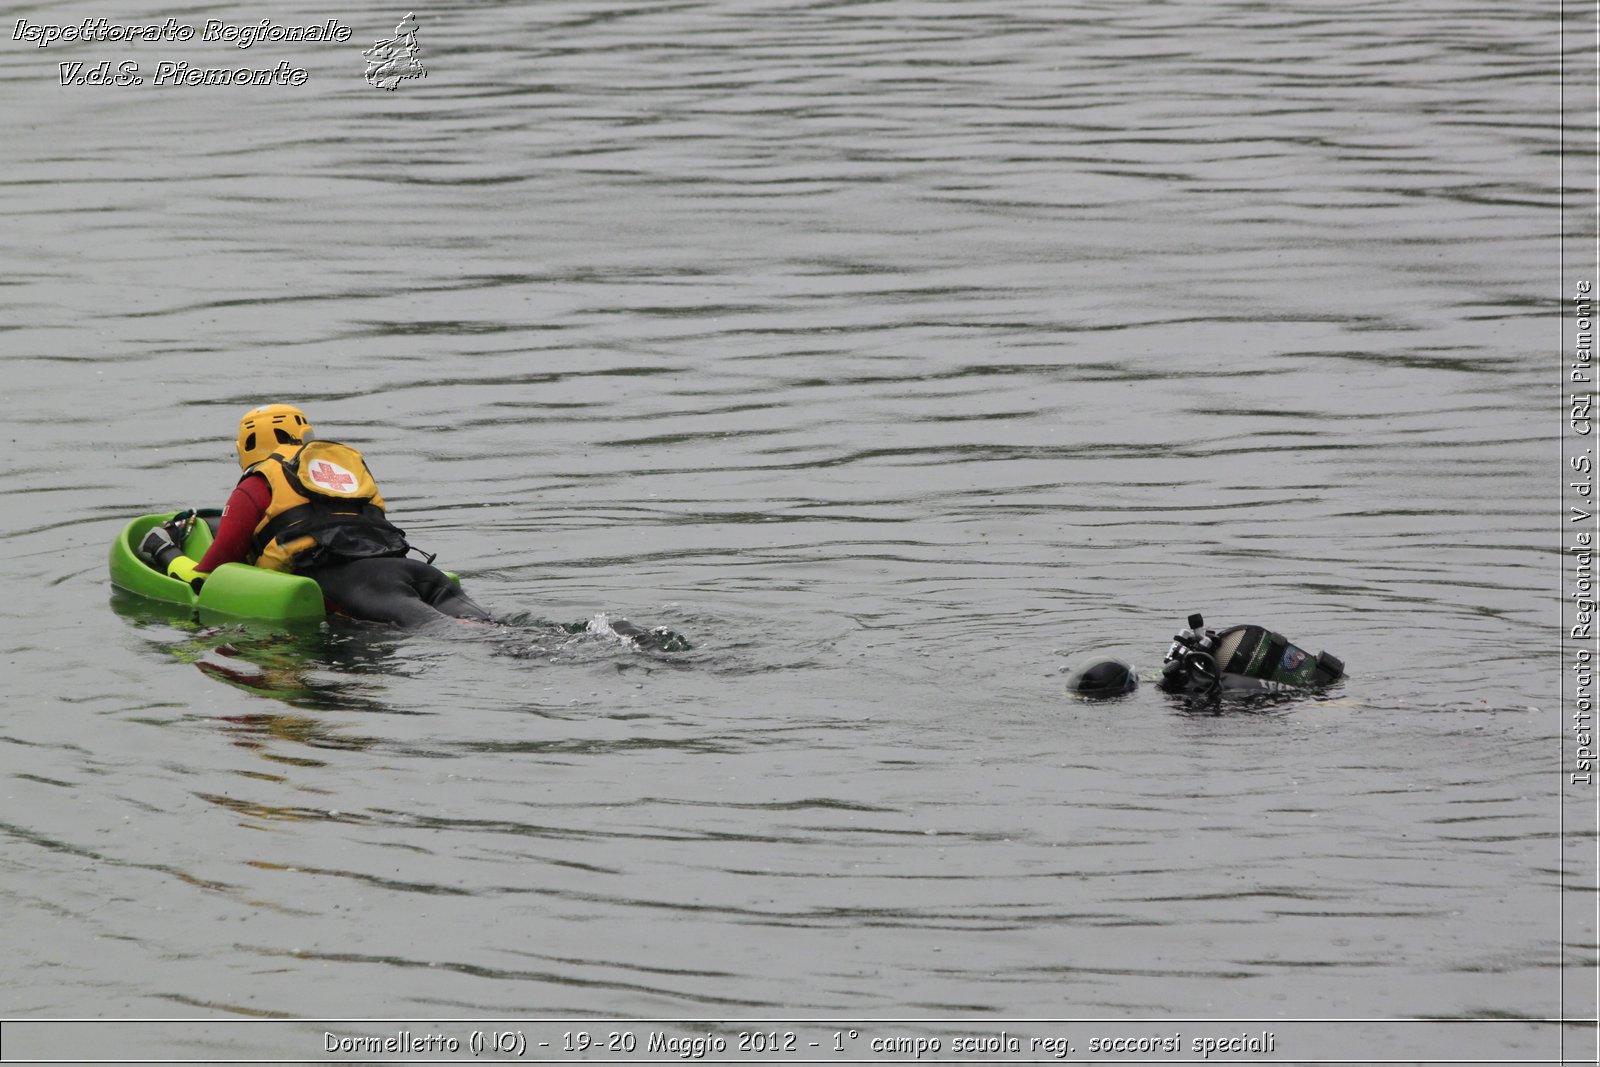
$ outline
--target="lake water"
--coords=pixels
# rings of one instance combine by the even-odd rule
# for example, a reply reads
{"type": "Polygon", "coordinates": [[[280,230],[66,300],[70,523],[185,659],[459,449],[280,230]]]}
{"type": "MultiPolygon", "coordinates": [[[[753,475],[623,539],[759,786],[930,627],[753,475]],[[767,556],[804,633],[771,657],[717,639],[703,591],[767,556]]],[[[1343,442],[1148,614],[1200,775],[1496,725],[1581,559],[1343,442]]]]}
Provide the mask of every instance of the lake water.
{"type": "Polygon", "coordinates": [[[136,1040],[104,1027],[18,1029],[19,1019],[613,1019],[878,1021],[886,1033],[1018,1032],[1092,1034],[1276,1031],[1278,1057],[1593,1057],[1594,1032],[1539,1021],[1594,1013],[1593,790],[1566,790],[1561,617],[1559,26],[1548,5],[1453,2],[609,2],[443,3],[415,11],[424,77],[373,89],[361,55],[406,12],[377,6],[166,7],[159,18],[348,25],[348,43],[27,43],[13,25],[134,19],[106,2],[17,6],[0,29],[5,378],[5,721],[0,726],[0,1008],[18,1052],[308,1057],[319,1026],[176,1026],[136,1040]],[[104,551],[130,516],[226,499],[238,415],[277,399],[303,405],[321,434],[365,449],[398,523],[510,624],[491,634],[205,625],[112,596],[104,551]],[[1190,611],[1215,624],[1257,622],[1346,660],[1351,678],[1326,695],[1219,709],[1189,706],[1150,687],[1107,704],[1069,701],[1064,672],[1098,648],[1151,671],[1190,611]],[[303,86],[154,85],[157,62],[306,69],[303,86]],[[550,625],[607,617],[680,630],[695,650],[660,656],[550,625]],[[138,62],[145,85],[62,85],[58,62],[138,62]]]}

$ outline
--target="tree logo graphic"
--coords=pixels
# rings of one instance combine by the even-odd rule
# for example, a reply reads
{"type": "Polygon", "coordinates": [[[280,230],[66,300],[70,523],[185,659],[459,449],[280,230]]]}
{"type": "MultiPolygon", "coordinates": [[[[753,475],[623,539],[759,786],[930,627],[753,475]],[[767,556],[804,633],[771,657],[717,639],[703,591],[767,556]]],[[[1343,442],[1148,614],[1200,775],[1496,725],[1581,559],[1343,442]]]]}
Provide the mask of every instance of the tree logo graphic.
{"type": "Polygon", "coordinates": [[[375,87],[393,91],[403,79],[426,77],[426,70],[420,61],[417,39],[417,21],[413,13],[407,13],[397,26],[394,38],[376,41],[373,47],[361,53],[367,58],[366,81],[375,87]]]}

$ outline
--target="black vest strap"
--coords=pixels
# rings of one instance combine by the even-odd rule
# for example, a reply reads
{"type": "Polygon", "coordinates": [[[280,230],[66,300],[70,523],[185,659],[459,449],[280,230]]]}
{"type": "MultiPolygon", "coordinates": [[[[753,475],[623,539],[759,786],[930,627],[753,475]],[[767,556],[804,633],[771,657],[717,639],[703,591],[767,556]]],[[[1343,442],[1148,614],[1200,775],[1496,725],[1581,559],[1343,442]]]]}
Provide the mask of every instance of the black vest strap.
{"type": "Polygon", "coordinates": [[[294,557],[295,571],[300,572],[325,564],[363,558],[404,555],[410,548],[403,531],[389,522],[383,510],[370,503],[340,503],[313,496],[308,503],[290,509],[273,518],[255,534],[252,545],[257,556],[275,539],[281,546],[309,536],[315,544],[294,557]]]}
{"type": "Polygon", "coordinates": [[[1245,634],[1228,663],[1219,665],[1223,671],[1235,674],[1245,674],[1260,642],[1265,635],[1265,631],[1257,626],[1244,626],[1245,634]]]}
{"type": "Polygon", "coordinates": [[[1291,643],[1279,633],[1269,632],[1266,638],[1270,643],[1258,669],[1262,678],[1270,678],[1283,664],[1283,659],[1291,643]]]}

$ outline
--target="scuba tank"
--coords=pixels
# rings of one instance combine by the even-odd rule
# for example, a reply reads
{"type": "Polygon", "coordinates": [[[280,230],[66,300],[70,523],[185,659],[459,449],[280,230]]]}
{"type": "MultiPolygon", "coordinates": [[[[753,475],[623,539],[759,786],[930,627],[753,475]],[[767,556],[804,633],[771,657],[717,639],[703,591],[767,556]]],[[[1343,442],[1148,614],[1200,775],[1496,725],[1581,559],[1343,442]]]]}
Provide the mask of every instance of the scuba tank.
{"type": "Polygon", "coordinates": [[[1317,687],[1333,683],[1345,676],[1343,661],[1324,651],[1313,656],[1276,633],[1255,625],[1236,626],[1220,631],[1205,629],[1203,617],[1197,613],[1187,617],[1188,628],[1176,635],[1163,663],[1160,686],[1168,691],[1208,694],[1224,691],[1269,692],[1317,687]]]}

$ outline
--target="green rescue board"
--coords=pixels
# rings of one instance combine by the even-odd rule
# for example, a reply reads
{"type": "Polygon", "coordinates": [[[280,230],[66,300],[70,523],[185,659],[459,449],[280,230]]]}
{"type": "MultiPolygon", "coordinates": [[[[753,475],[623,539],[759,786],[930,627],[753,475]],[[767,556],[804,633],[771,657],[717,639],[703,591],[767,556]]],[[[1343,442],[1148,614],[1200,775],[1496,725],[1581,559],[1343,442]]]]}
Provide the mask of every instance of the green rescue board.
{"type": "MultiPolygon", "coordinates": [[[[206,579],[197,595],[188,583],[152,569],[136,554],[136,547],[150,530],[173,518],[173,513],[140,516],[129,523],[111,545],[109,555],[110,578],[115,587],[154,601],[187,606],[213,613],[244,618],[280,620],[311,620],[325,617],[324,599],[317,583],[309,577],[267,570],[242,563],[223,564],[206,579]]],[[[200,560],[213,539],[206,522],[194,522],[183,550],[191,559],[200,560]]]]}

